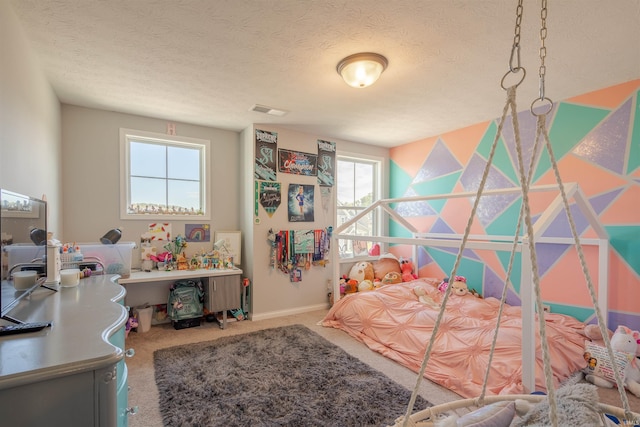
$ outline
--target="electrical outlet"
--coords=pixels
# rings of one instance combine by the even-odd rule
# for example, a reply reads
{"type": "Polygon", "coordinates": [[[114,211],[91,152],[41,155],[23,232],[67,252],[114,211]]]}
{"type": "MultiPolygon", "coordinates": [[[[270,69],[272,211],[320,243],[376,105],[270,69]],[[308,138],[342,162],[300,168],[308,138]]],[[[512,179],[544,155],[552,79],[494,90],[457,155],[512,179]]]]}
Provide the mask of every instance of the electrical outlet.
{"type": "Polygon", "coordinates": [[[543,304],[543,308],[544,312],[550,313],[551,311],[551,306],[549,305],[543,304]]]}

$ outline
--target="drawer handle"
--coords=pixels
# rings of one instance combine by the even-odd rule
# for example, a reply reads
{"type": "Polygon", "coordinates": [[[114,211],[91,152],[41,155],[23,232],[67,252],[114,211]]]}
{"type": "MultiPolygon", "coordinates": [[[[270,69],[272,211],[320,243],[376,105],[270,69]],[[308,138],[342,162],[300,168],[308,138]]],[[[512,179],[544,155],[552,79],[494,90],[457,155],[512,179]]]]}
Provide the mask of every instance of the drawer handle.
{"type": "Polygon", "coordinates": [[[134,356],[135,354],[135,350],[132,348],[125,350],[125,357],[129,357],[129,358],[134,356]]]}
{"type": "Polygon", "coordinates": [[[138,406],[134,406],[126,409],[126,414],[129,415],[135,415],[138,413],[139,409],[139,407],[138,406]]]}

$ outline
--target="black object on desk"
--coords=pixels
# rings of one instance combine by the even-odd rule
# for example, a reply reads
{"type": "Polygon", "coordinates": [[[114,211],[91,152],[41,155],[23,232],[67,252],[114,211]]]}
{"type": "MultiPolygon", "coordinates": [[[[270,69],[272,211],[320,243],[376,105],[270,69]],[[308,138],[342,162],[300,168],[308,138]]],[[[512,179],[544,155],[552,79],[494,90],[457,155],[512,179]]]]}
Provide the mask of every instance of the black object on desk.
{"type": "Polygon", "coordinates": [[[24,323],[21,323],[9,325],[0,325],[0,336],[10,335],[17,334],[33,332],[39,331],[47,327],[52,326],[52,322],[28,322],[24,323]]]}

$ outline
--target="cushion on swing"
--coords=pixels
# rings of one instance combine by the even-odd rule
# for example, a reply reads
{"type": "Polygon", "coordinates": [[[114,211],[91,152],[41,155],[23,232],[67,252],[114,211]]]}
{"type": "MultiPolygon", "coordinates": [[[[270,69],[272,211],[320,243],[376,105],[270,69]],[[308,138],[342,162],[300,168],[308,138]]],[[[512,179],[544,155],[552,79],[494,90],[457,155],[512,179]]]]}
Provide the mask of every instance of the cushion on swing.
{"type": "MultiPolygon", "coordinates": [[[[562,426],[593,426],[602,425],[603,418],[597,406],[599,398],[596,386],[591,384],[578,383],[560,387],[556,392],[555,397],[557,408],[558,423],[562,426]]],[[[520,422],[514,424],[515,427],[551,425],[550,414],[550,406],[547,398],[538,403],[524,416],[520,422]]]]}
{"type": "Polygon", "coordinates": [[[493,404],[487,405],[465,415],[456,420],[456,427],[508,427],[513,420],[515,413],[515,403],[512,401],[502,401],[493,404]]]}

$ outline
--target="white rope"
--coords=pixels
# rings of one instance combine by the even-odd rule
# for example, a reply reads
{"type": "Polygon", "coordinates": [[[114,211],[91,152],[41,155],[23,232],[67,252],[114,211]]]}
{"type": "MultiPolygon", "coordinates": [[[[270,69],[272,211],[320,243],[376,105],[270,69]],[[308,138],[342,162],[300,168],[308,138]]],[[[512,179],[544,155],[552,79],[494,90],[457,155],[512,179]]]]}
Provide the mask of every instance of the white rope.
{"type": "MultiPolygon", "coordinates": [[[[444,316],[446,305],[452,290],[452,286],[447,286],[441,305],[441,308],[437,317],[432,334],[423,359],[413,392],[412,393],[405,415],[405,423],[402,427],[407,427],[406,423],[410,417],[412,409],[418,394],[420,385],[430,357],[434,343],[436,340],[440,325],[444,316]]],[[[496,147],[496,140],[492,146],[490,152],[475,198],[471,213],[467,222],[461,245],[459,250],[451,273],[450,278],[454,277],[460,263],[471,229],[472,224],[478,207],[481,196],[489,174],[496,147]]],[[[509,90],[506,104],[504,105],[502,116],[496,138],[500,135],[501,130],[510,105],[510,97],[515,95],[515,86],[513,90],[509,90]]]]}
{"type": "MultiPolygon", "coordinates": [[[[582,271],[586,281],[589,292],[595,311],[599,326],[610,360],[615,361],[614,353],[610,341],[603,316],[597,301],[595,287],[591,278],[584,254],[583,249],[578,236],[577,229],[570,210],[566,193],[560,175],[558,166],[554,155],[546,128],[546,115],[539,115],[537,123],[537,138],[543,134],[551,163],[561,196],[579,258],[582,271]]],[[[617,363],[612,363],[617,386],[623,405],[626,418],[630,421],[633,417],[628,399],[619,368],[617,363]]]]}
{"type": "MultiPolygon", "coordinates": [[[[557,406],[550,356],[550,352],[546,335],[546,322],[544,316],[544,310],[540,288],[540,282],[534,234],[529,202],[528,185],[528,181],[525,177],[522,156],[521,141],[517,140],[516,148],[520,173],[520,179],[522,187],[522,203],[525,213],[525,221],[527,232],[535,296],[539,325],[539,331],[542,348],[543,365],[546,389],[549,397],[550,407],[550,419],[554,427],[558,427],[557,406]]],[[[530,170],[530,175],[534,172],[530,170]]]]}

